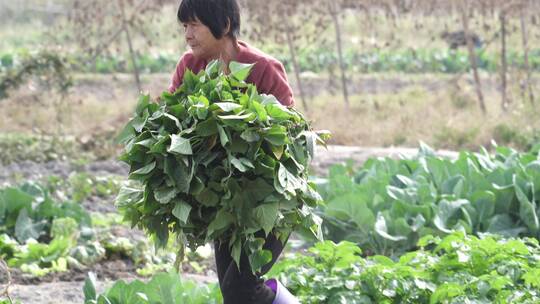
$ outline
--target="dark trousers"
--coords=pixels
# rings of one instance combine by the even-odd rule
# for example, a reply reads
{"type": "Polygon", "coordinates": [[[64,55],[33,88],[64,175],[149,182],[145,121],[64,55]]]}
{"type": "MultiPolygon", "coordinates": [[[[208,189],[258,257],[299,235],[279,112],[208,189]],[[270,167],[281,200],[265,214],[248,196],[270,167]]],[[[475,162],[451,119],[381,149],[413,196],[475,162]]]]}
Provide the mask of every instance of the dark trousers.
{"type": "MultiPolygon", "coordinates": [[[[263,248],[272,252],[272,261],[262,267],[261,272],[256,275],[252,274],[249,262],[248,257],[242,249],[240,260],[240,272],[232,257],[231,252],[228,247],[228,244],[225,243],[220,246],[217,241],[214,243],[217,272],[221,291],[223,296],[224,304],[272,304],[275,294],[271,289],[264,284],[264,280],[260,277],[267,273],[271,268],[283,250],[284,246],[271,232],[266,239],[263,248]]],[[[264,237],[263,233],[256,233],[257,236],[264,237]]]]}

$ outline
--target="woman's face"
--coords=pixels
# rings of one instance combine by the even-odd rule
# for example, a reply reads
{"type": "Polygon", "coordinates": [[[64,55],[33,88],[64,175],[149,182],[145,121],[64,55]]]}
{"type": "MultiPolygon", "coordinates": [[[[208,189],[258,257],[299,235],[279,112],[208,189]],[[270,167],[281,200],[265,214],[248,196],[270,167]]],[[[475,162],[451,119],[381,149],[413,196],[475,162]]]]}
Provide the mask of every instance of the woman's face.
{"type": "Polygon", "coordinates": [[[216,39],[213,35],[208,27],[202,23],[197,19],[186,23],[183,23],[185,39],[187,43],[192,50],[194,56],[198,58],[207,59],[214,59],[219,58],[220,50],[222,43],[222,39],[216,39]]]}

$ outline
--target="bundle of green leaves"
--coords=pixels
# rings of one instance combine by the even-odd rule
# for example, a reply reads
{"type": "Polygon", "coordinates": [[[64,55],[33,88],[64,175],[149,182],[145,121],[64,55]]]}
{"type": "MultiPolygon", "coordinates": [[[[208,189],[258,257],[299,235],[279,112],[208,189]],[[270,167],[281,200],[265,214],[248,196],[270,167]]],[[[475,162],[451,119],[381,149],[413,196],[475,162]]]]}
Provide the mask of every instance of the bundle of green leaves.
{"type": "Polygon", "coordinates": [[[301,113],[280,104],[273,95],[258,94],[255,86],[245,82],[252,66],[233,62],[229,66],[230,74],[225,74],[219,61],[214,61],[198,74],[186,71],[182,84],[174,94],[163,93],[158,103],[150,102],[150,96],[141,96],[134,115],[118,138],[126,147],[120,159],[130,165],[129,179],[139,181],[138,185],[127,186],[121,189],[116,203],[132,225],[145,229],[155,240],[158,247],[165,246],[171,233],[180,241],[181,250],[186,243],[193,249],[208,242],[216,240],[230,248],[234,260],[238,266],[242,249],[249,258],[251,269],[254,273],[272,259],[271,251],[263,250],[265,236],[273,232],[283,243],[294,229],[300,229],[321,237],[320,220],[312,211],[321,198],[308,181],[308,166],[317,143],[323,143],[328,133],[313,131],[301,113]]]}

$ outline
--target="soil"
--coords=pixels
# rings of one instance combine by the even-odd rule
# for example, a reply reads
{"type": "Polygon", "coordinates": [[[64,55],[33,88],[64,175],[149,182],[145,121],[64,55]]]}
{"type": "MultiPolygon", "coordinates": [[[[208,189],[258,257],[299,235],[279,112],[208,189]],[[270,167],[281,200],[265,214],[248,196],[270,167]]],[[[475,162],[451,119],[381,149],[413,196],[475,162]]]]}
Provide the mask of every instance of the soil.
{"type": "Polygon", "coordinates": [[[13,163],[6,166],[0,166],[0,185],[19,180],[38,180],[43,177],[55,175],[61,178],[67,178],[72,172],[86,172],[92,175],[98,176],[117,175],[127,175],[129,169],[127,165],[115,160],[109,160],[93,162],[82,166],[71,162],[58,160],[44,163],[38,163],[31,161],[26,161],[17,163],[13,163]]]}
{"type": "MultiPolygon", "coordinates": [[[[104,160],[91,163],[82,166],[65,161],[53,161],[45,163],[39,163],[28,161],[18,163],[14,163],[0,168],[0,185],[11,182],[15,180],[37,180],[44,176],[55,175],[66,179],[72,172],[86,172],[92,175],[100,176],[115,175],[126,176],[129,169],[127,165],[116,160],[104,160]]],[[[344,162],[349,159],[353,160],[355,164],[360,165],[366,160],[371,157],[377,157],[386,156],[397,157],[404,156],[409,157],[417,154],[417,149],[398,147],[384,148],[329,145],[327,149],[318,146],[316,152],[316,156],[312,164],[314,172],[319,175],[324,175],[328,168],[332,164],[344,162]]],[[[457,154],[451,151],[442,150],[436,152],[441,155],[454,158],[457,154]]]]}
{"type": "MultiPolygon", "coordinates": [[[[136,279],[145,280],[135,273],[136,268],[130,260],[119,257],[110,257],[108,260],[84,269],[73,269],[65,273],[51,274],[41,278],[30,278],[17,269],[10,269],[12,283],[9,288],[9,294],[14,299],[18,299],[23,303],[38,304],[59,303],[68,304],[83,303],[84,297],[82,289],[87,272],[94,272],[98,277],[97,292],[104,292],[114,281],[122,279],[129,281],[136,279]]],[[[127,175],[128,169],[124,164],[114,160],[107,160],[88,164],[83,166],[77,165],[64,161],[58,161],[45,163],[23,162],[0,167],[0,185],[12,183],[16,180],[37,180],[43,176],[54,175],[65,177],[75,171],[85,171],[97,176],[110,175],[127,175]]],[[[330,146],[326,149],[318,148],[313,165],[313,172],[318,175],[324,175],[330,165],[352,159],[358,166],[371,157],[392,156],[390,157],[412,156],[417,153],[417,149],[399,148],[373,148],[338,146],[330,146]]],[[[201,283],[216,282],[215,267],[212,258],[205,262],[207,271],[204,275],[194,274],[194,270],[187,264],[184,269],[183,276],[201,283]]],[[[101,212],[115,212],[115,206],[111,203],[97,202],[90,199],[82,204],[89,210],[101,212]]],[[[122,227],[116,227],[113,232],[115,236],[124,236],[135,240],[146,237],[141,231],[122,227]]],[[[2,273],[0,277],[0,291],[6,287],[6,274],[2,273]]],[[[442,155],[453,158],[457,155],[454,151],[437,151],[442,155]]]]}

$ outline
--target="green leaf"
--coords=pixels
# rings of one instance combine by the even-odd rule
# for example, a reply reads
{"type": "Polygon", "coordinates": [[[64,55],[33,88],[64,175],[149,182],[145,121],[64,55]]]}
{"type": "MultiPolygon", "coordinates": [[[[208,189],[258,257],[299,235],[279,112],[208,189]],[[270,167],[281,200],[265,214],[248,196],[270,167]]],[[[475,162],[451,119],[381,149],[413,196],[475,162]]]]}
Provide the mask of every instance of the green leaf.
{"type": "Polygon", "coordinates": [[[190,194],[196,195],[201,193],[205,188],[205,184],[204,183],[199,177],[195,176],[192,180],[190,186],[190,194]]]}
{"type": "Polygon", "coordinates": [[[99,295],[97,299],[97,304],[113,304],[107,297],[103,295],[99,295]]]}
{"type": "Polygon", "coordinates": [[[272,153],[275,157],[276,159],[281,160],[282,155],[283,157],[284,150],[284,146],[276,146],[272,145],[271,148],[272,153]]]}
{"type": "Polygon", "coordinates": [[[156,166],[156,162],[152,162],[148,164],[133,172],[132,175],[145,175],[150,173],[156,166]]]}
{"type": "Polygon", "coordinates": [[[142,132],[142,131],[146,124],[148,119],[148,113],[144,113],[146,114],[142,117],[136,117],[132,119],[131,123],[134,130],[139,133],[142,132]]]}
{"type": "Polygon", "coordinates": [[[85,303],[92,300],[97,300],[97,295],[95,287],[96,285],[96,277],[94,273],[93,272],[89,272],[85,280],[83,288],[84,297],[85,303]]]}
{"type": "Polygon", "coordinates": [[[177,218],[183,223],[187,223],[191,209],[192,209],[191,205],[183,201],[179,200],[174,202],[175,206],[172,212],[173,215],[177,218]]]}
{"type": "Polygon", "coordinates": [[[167,188],[162,188],[154,190],[154,196],[157,201],[161,204],[167,204],[175,197],[178,192],[178,190],[174,187],[165,187],[167,188]]]}
{"type": "Polygon", "coordinates": [[[509,215],[505,214],[498,214],[488,220],[488,226],[486,231],[491,233],[498,234],[508,237],[517,237],[521,233],[526,230],[524,227],[516,227],[513,220],[509,215]]]}
{"type": "Polygon", "coordinates": [[[182,84],[177,90],[177,91],[183,88],[189,93],[187,94],[191,93],[196,90],[196,89],[199,84],[199,77],[190,70],[186,68],[183,79],[182,84]]]}
{"type": "Polygon", "coordinates": [[[434,219],[434,225],[440,230],[447,233],[451,233],[453,228],[449,227],[449,221],[461,208],[461,207],[469,204],[469,201],[460,199],[462,200],[457,200],[453,201],[443,200],[439,203],[437,212],[434,219]]]}
{"type": "Polygon", "coordinates": [[[271,251],[264,249],[263,250],[254,252],[254,253],[249,256],[249,260],[251,267],[254,270],[258,270],[260,269],[265,265],[272,261],[272,255],[271,251]]]}
{"type": "Polygon", "coordinates": [[[456,283],[444,283],[437,288],[430,298],[430,304],[445,303],[460,295],[464,294],[464,286],[456,283]]]}
{"type": "Polygon", "coordinates": [[[276,146],[282,146],[288,143],[287,136],[287,131],[285,127],[277,125],[273,125],[266,133],[263,138],[268,141],[272,144],[276,146]]]}
{"type": "Polygon", "coordinates": [[[254,64],[246,64],[233,61],[232,60],[229,64],[229,69],[231,73],[231,76],[240,81],[245,81],[248,76],[254,64]]]}
{"type": "Polygon", "coordinates": [[[302,185],[300,181],[295,175],[288,171],[286,167],[280,163],[279,166],[277,178],[279,180],[279,184],[287,191],[293,193],[296,191],[294,190],[301,188],[302,185]]]}
{"type": "Polygon", "coordinates": [[[132,139],[136,137],[136,134],[131,120],[116,137],[114,142],[117,144],[125,144],[131,140],[132,139]]]}
{"type": "Polygon", "coordinates": [[[228,102],[220,102],[218,103],[213,103],[217,106],[222,110],[225,112],[230,112],[240,108],[242,108],[242,106],[236,103],[228,102]]]}
{"type": "Polygon", "coordinates": [[[444,194],[455,194],[457,198],[461,197],[461,190],[463,187],[464,177],[460,175],[458,175],[444,181],[441,187],[441,192],[444,194]]]}
{"type": "Polygon", "coordinates": [[[230,142],[230,141],[229,137],[225,131],[222,126],[218,125],[217,127],[218,127],[219,136],[222,147],[225,147],[228,142],[230,142]]]}
{"type": "Polygon", "coordinates": [[[252,104],[251,103],[253,109],[257,115],[260,121],[265,122],[268,120],[268,115],[266,111],[265,107],[256,101],[253,101],[252,104]]]}
{"type": "MultiPolygon", "coordinates": [[[[34,200],[34,197],[18,188],[13,187],[9,187],[2,190],[4,191],[0,190],[0,201],[3,210],[2,215],[3,216],[5,212],[9,216],[14,217],[18,216],[20,210],[25,209],[30,212],[32,209],[32,204],[34,200]]],[[[12,219],[15,220],[15,218],[12,219]]]]}
{"type": "Polygon", "coordinates": [[[240,268],[240,262],[242,247],[240,240],[236,240],[233,245],[232,248],[231,252],[231,256],[235,262],[238,268],[240,268]]]}
{"type": "Polygon", "coordinates": [[[244,120],[250,118],[252,118],[252,114],[248,113],[247,114],[237,115],[218,115],[219,118],[223,120],[244,120]]]}
{"type": "Polygon", "coordinates": [[[164,167],[164,173],[166,174],[174,181],[175,185],[179,192],[184,193],[189,193],[191,181],[193,177],[193,173],[189,167],[183,162],[178,162],[173,156],[169,156],[165,158],[164,167]]]}
{"type": "Polygon", "coordinates": [[[135,145],[139,145],[148,148],[150,148],[158,141],[154,138],[149,138],[147,139],[136,142],[135,141],[135,145]]]}
{"type": "Polygon", "coordinates": [[[276,100],[275,103],[265,105],[265,109],[267,113],[273,120],[278,121],[283,121],[291,119],[292,116],[293,118],[293,113],[284,106],[282,105],[276,100]]]}
{"type": "Polygon", "coordinates": [[[15,228],[15,236],[20,243],[24,244],[27,240],[31,238],[37,240],[43,231],[46,223],[40,222],[42,223],[34,223],[31,218],[30,218],[26,209],[22,209],[19,213],[16,223],[15,228]]]}
{"type": "Polygon", "coordinates": [[[243,192],[247,197],[249,201],[254,203],[262,201],[268,198],[274,191],[273,185],[266,181],[262,178],[257,178],[257,179],[244,182],[245,188],[243,192]]]}
{"type": "Polygon", "coordinates": [[[191,155],[193,154],[192,149],[190,142],[190,140],[182,137],[178,135],[173,134],[172,136],[171,134],[171,144],[167,151],[170,152],[182,155],[191,155]]]}
{"type": "Polygon", "coordinates": [[[514,186],[515,190],[519,203],[519,211],[520,219],[524,221],[524,222],[531,231],[535,232],[539,231],[540,227],[538,216],[536,212],[536,203],[531,201],[530,201],[516,181],[514,179],[514,186]]]}
{"type": "Polygon", "coordinates": [[[173,116],[177,118],[182,119],[185,117],[187,111],[185,105],[181,104],[175,104],[177,105],[170,106],[169,109],[172,115],[173,116]]]}
{"type": "Polygon", "coordinates": [[[375,232],[384,238],[393,241],[402,241],[408,239],[404,236],[393,236],[388,233],[387,224],[386,225],[386,220],[383,215],[379,213],[376,220],[375,225],[375,232]]]}
{"type": "Polygon", "coordinates": [[[231,153],[242,153],[242,154],[246,153],[249,148],[249,144],[245,141],[239,137],[235,136],[233,138],[229,149],[231,153]]]}
{"type": "Polygon", "coordinates": [[[355,193],[348,193],[335,197],[327,202],[327,206],[326,213],[331,216],[343,221],[351,220],[356,224],[359,231],[364,233],[367,237],[369,231],[373,229],[376,220],[375,216],[368,206],[363,195],[355,193]]]}
{"type": "Polygon", "coordinates": [[[225,209],[220,209],[217,213],[215,218],[210,223],[207,230],[207,236],[211,239],[213,238],[211,238],[214,234],[216,232],[220,230],[224,230],[230,226],[234,221],[234,216],[230,213],[224,210],[225,209]]]}
{"type": "Polygon", "coordinates": [[[174,127],[171,126],[171,128],[177,127],[175,131],[178,131],[182,129],[182,126],[180,122],[176,116],[167,113],[163,113],[163,117],[167,119],[171,122],[174,123],[174,127]]]}
{"type": "Polygon", "coordinates": [[[218,133],[217,122],[213,119],[209,119],[207,120],[202,122],[198,124],[196,128],[196,132],[199,136],[203,136],[206,137],[218,133]]]}
{"type": "Polygon", "coordinates": [[[489,191],[480,191],[482,192],[477,192],[472,195],[471,201],[478,214],[478,223],[486,222],[493,216],[495,209],[495,200],[496,198],[494,193],[489,191]]]}
{"type": "Polygon", "coordinates": [[[254,169],[254,167],[251,161],[245,158],[239,158],[231,157],[230,161],[233,166],[241,172],[245,172],[249,170],[250,169],[254,169]]]}
{"type": "Polygon", "coordinates": [[[254,213],[255,217],[267,236],[271,232],[276,220],[278,216],[278,202],[274,203],[269,203],[260,205],[254,209],[254,213]]]}
{"type": "Polygon", "coordinates": [[[221,62],[218,60],[212,60],[206,67],[205,72],[208,77],[215,77],[215,75],[217,75],[221,67],[221,62]]]}
{"type": "Polygon", "coordinates": [[[311,159],[313,159],[315,155],[315,148],[317,140],[317,135],[315,132],[311,131],[304,131],[301,133],[305,136],[306,140],[306,146],[308,157],[311,159]]]}
{"type": "Polygon", "coordinates": [[[216,206],[219,202],[219,198],[217,194],[215,192],[208,188],[207,188],[202,191],[202,192],[195,196],[196,200],[202,204],[203,205],[209,207],[216,206]]]}
{"type": "Polygon", "coordinates": [[[170,137],[168,136],[162,136],[164,137],[159,138],[157,142],[150,148],[150,152],[155,153],[160,153],[162,154],[166,152],[167,143],[170,139],[170,137]]]}
{"type": "Polygon", "coordinates": [[[532,286],[537,289],[539,289],[540,287],[540,269],[536,268],[537,269],[531,269],[527,274],[526,272],[523,276],[523,278],[528,285],[532,286]]]}
{"type": "Polygon", "coordinates": [[[247,142],[255,142],[260,140],[260,136],[259,135],[256,131],[247,129],[249,130],[247,130],[243,131],[240,136],[243,139],[247,142]]]}
{"type": "Polygon", "coordinates": [[[147,109],[150,104],[150,96],[148,95],[140,95],[138,101],[135,112],[139,115],[142,115],[145,109],[147,109]]]}
{"type": "Polygon", "coordinates": [[[123,281],[118,281],[110,288],[106,294],[106,297],[101,294],[98,298],[98,304],[101,303],[99,297],[103,297],[104,298],[103,303],[125,303],[142,304],[144,303],[137,294],[140,291],[145,289],[144,283],[138,280],[136,280],[128,284],[123,281]]]}

